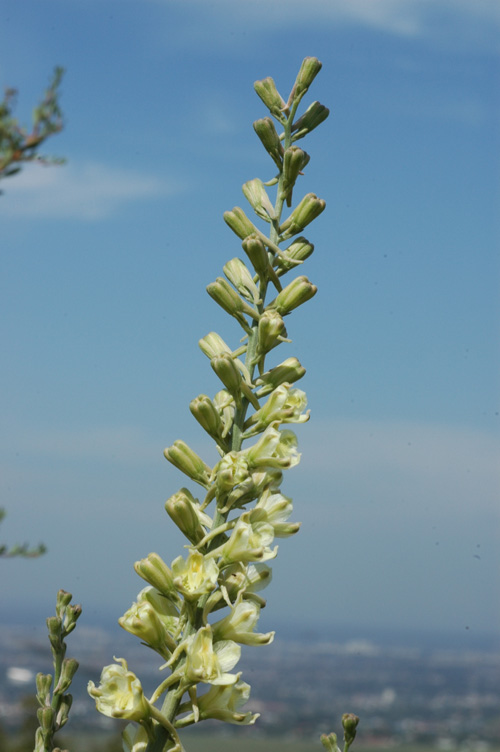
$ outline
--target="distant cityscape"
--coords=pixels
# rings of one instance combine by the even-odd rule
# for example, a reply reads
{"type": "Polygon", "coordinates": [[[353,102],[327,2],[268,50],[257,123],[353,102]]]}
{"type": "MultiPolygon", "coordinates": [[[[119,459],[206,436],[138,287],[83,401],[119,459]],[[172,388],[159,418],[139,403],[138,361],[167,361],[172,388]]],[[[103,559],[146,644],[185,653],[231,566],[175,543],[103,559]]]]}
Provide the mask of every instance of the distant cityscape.
{"type": "MultiPolygon", "coordinates": [[[[453,647],[452,640],[439,646],[398,644],[394,641],[359,638],[335,641],[318,634],[276,639],[271,647],[245,648],[238,668],[252,688],[248,709],[262,714],[252,732],[260,735],[311,738],[338,726],[341,713],[352,712],[360,716],[359,741],[374,746],[397,744],[424,744],[445,750],[466,749],[484,751],[500,748],[500,651],[490,645],[466,649],[453,647]]],[[[98,681],[102,667],[113,661],[112,655],[127,658],[130,668],[138,673],[147,693],[157,685],[157,656],[130,635],[81,626],[77,640],[69,641],[68,655],[77,657],[81,664],[72,687],[74,702],[70,717],[71,734],[80,730],[117,734],[117,723],[95,712],[94,704],[85,691],[88,680],[98,681]]],[[[27,626],[0,626],[0,724],[5,732],[15,734],[25,718],[23,699],[34,692],[34,679],[36,671],[51,672],[50,652],[46,635],[27,626]]],[[[204,722],[204,730],[221,729],[221,724],[204,722]]]]}

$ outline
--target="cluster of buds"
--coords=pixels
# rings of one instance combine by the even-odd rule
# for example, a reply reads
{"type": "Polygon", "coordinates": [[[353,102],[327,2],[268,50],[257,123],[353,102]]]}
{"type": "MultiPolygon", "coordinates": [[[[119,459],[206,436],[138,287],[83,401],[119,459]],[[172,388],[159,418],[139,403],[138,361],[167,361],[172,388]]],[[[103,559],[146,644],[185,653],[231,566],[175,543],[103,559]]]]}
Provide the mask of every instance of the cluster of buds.
{"type": "Polygon", "coordinates": [[[294,356],[269,367],[265,357],[288,338],[283,318],[316,295],[317,287],[301,274],[284,287],[279,279],[299,266],[313,253],[313,245],[300,234],[324,209],[325,202],[308,193],[285,219],[282,215],[309,156],[293,144],[326,118],[328,110],[316,102],[297,120],[297,107],[322,65],[316,58],[306,58],[286,103],[270,77],[255,83],[255,89],[271,114],[253,124],[278,173],[265,182],[256,178],[245,183],[242,192],[256,215],[253,222],[239,206],[225,213],[223,218],[241,242],[249,264],[236,257],[223,266],[224,275],[207,286],[208,294],[242,327],[244,339],[233,349],[217,333],[209,332],[199,343],[221,383],[221,390],[212,398],[202,393],[190,403],[191,413],[216,444],[220,460],[212,467],[180,439],[164,450],[165,458],[203,490],[199,499],[184,487],[166,501],[166,511],[188,540],[188,555],[176,557],[169,565],[155,552],[135,564],[135,570],[148,584],[118,623],[161,655],[166,676],[147,700],[138,681],[123,659],[104,669],[100,686],[89,685],[101,713],[141,724],[127,726],[123,737],[126,751],[182,750],[177,730],[209,718],[235,724],[253,724],[259,715],[241,709],[248,699],[250,688],[233,670],[240,657],[241,645],[269,645],[275,634],[255,631],[260,613],[266,602],[260,593],[271,581],[270,562],[278,555],[275,540],[296,534],[301,523],[291,522],[292,501],[281,493],[282,473],[300,463],[296,435],[283,425],[308,421],[306,393],[294,386],[306,371],[294,356]],[[275,198],[272,202],[267,189],[275,185],[275,198]],[[270,286],[273,293],[269,302],[265,299],[270,286]],[[280,136],[272,119],[284,130],[280,136]],[[267,233],[257,227],[265,221],[267,233]],[[222,609],[230,610],[225,616],[218,615],[222,609]]]}
{"type": "Polygon", "coordinates": [[[36,677],[37,699],[38,705],[37,716],[39,725],[36,731],[34,752],[50,752],[54,749],[53,736],[67,723],[69,713],[72,703],[72,695],[67,692],[79,665],[75,658],[65,658],[66,646],[65,639],[74,629],[81,612],[81,606],[71,604],[72,595],[61,589],[57,594],[56,605],[56,615],[47,619],[48,635],[51,647],[55,675],[38,673],[36,677]]]}

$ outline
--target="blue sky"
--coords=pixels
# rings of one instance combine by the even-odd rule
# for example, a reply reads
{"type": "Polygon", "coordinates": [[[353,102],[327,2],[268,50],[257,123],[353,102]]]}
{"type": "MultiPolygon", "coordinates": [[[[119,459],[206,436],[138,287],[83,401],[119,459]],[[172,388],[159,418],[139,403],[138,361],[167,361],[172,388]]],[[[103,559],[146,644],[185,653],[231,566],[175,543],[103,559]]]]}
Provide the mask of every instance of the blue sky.
{"type": "Polygon", "coordinates": [[[50,552],[39,561],[2,561],[2,601],[10,616],[52,611],[55,592],[62,586],[82,602],[88,623],[106,614],[122,615],[142,586],[131,564],[154,549],[169,562],[182,552],[183,541],[166,516],[162,503],[185,481],[162,457],[163,448],[182,437],[213,463],[214,451],[189,414],[188,401],[201,392],[214,393],[219,385],[196,341],[211,329],[235,343],[240,334],[203,291],[230,257],[242,254],[238,242],[222,221],[222,212],[244,202],[240,185],[251,177],[271,178],[272,166],[253,131],[252,122],[266,114],[251,85],[269,74],[287,95],[303,56],[316,55],[324,66],[309,95],[330,107],[331,117],[307,139],[311,161],[298,191],[315,191],[328,205],[308,235],[317,248],[304,271],[320,288],[317,297],[291,317],[288,330],[294,344],[282,347],[281,358],[296,355],[308,369],[304,383],[313,419],[298,430],[303,463],[289,473],[282,490],[294,498],[295,519],[304,522],[299,536],[281,542],[264,619],[268,628],[278,621],[331,625],[360,625],[478,632],[499,629],[499,298],[499,4],[485,0],[256,0],[236,3],[225,0],[98,0],[5,0],[0,11],[0,85],[19,88],[17,113],[26,121],[55,64],[66,67],[62,98],[67,127],[45,150],[69,159],[64,168],[33,168],[4,183],[0,199],[2,344],[1,503],[9,513],[0,533],[3,540],[45,541],[50,552]]]}

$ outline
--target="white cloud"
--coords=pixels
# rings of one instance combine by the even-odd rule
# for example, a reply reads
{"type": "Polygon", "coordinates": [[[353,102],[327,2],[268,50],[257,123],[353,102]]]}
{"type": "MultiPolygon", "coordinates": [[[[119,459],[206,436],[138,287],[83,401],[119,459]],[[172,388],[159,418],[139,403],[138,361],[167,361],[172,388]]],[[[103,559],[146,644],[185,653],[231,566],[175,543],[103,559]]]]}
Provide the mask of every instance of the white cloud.
{"type": "Polygon", "coordinates": [[[124,205],[134,201],[170,196],[186,189],[185,185],[180,182],[164,179],[134,171],[111,167],[95,162],[78,163],[71,161],[68,165],[47,167],[39,165],[27,165],[20,174],[1,185],[5,192],[1,199],[0,207],[3,217],[20,218],[65,218],[92,221],[103,219],[117,211],[124,205]]]}
{"type": "MultiPolygon", "coordinates": [[[[324,22],[356,24],[377,28],[399,35],[410,36],[428,32],[437,32],[436,23],[445,24],[449,21],[463,23],[465,32],[469,30],[469,22],[476,22],[496,25],[500,24],[500,7],[497,0],[306,0],[241,0],[236,4],[231,0],[212,0],[210,7],[210,14],[218,13],[234,25],[235,17],[239,17],[249,24],[262,27],[277,26],[284,28],[297,25],[304,26],[316,25],[324,22]]],[[[206,6],[206,0],[190,0],[189,5],[206,6]]],[[[169,3],[175,2],[185,4],[185,0],[169,0],[169,3]]],[[[197,18],[192,11],[192,18],[197,18]]],[[[441,31],[447,31],[442,26],[441,31]]]]}

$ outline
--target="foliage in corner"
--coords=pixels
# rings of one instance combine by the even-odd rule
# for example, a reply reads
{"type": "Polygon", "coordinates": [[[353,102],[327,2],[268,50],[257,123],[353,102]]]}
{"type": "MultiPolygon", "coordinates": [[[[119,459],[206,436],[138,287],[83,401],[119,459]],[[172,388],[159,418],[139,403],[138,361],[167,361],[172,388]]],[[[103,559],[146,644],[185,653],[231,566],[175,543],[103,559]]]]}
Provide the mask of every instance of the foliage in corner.
{"type": "MultiPolygon", "coordinates": [[[[0,557],[11,557],[20,556],[28,558],[35,558],[46,552],[46,546],[42,543],[35,547],[30,548],[28,544],[16,544],[9,548],[4,544],[0,544],[0,557]]],[[[5,509],[0,508],[0,523],[2,522],[6,515],[5,509]]]]}
{"type": "Polygon", "coordinates": [[[23,163],[32,161],[36,161],[43,164],[61,164],[65,161],[60,158],[49,157],[40,155],[38,149],[49,137],[61,131],[63,127],[63,118],[59,104],[59,88],[64,72],[63,67],[55,67],[52,79],[41,102],[34,108],[31,129],[21,126],[12,113],[17,91],[11,88],[5,89],[4,98],[0,103],[0,179],[12,176],[19,172],[23,163]]]}

